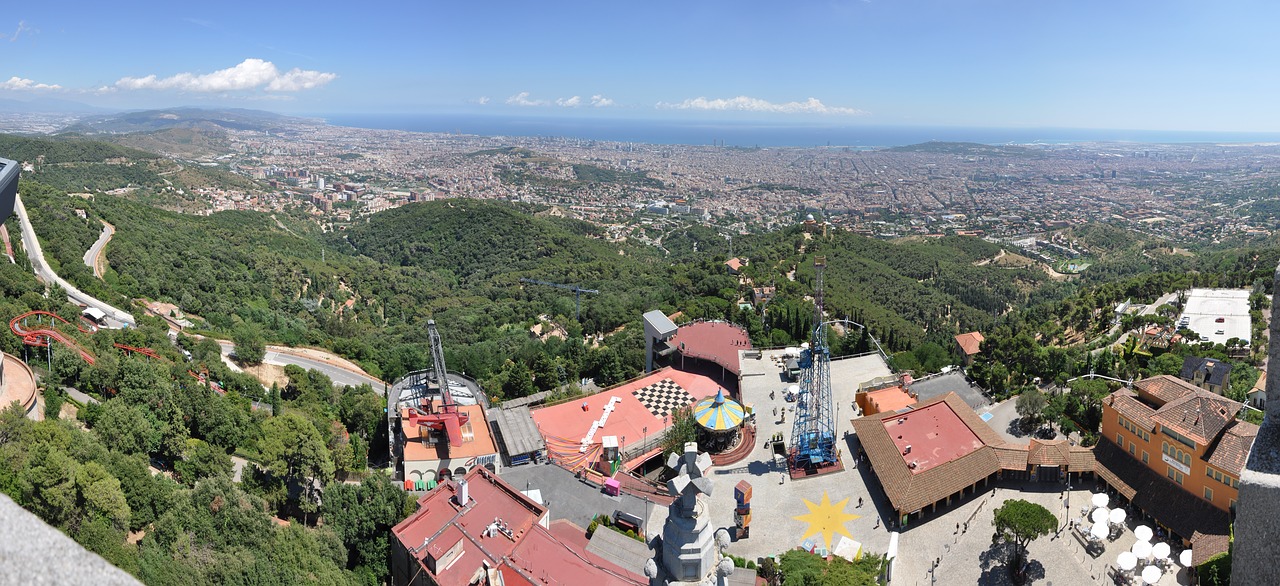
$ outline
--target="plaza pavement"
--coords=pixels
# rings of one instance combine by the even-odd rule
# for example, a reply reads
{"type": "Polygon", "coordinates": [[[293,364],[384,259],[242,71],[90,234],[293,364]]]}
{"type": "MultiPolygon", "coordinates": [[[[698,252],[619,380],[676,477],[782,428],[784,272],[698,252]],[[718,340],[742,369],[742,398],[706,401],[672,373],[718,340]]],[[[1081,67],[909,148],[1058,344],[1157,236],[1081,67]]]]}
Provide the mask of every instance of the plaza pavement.
{"type": "MultiPolygon", "coordinates": [[[[979,493],[927,520],[915,524],[900,535],[899,554],[892,581],[893,586],[907,585],[962,584],[1001,585],[1011,584],[1005,564],[1008,549],[992,546],[994,511],[1007,500],[1022,499],[1044,506],[1056,515],[1061,529],[1067,520],[1066,493],[1057,483],[1023,483],[1018,485],[998,487],[979,493]],[[930,568],[936,559],[940,563],[931,574],[930,568]]],[[[1114,541],[1104,541],[1105,550],[1095,558],[1087,552],[1081,542],[1067,529],[1033,541],[1028,550],[1030,584],[1070,586],[1091,584],[1106,585],[1114,584],[1109,572],[1120,552],[1129,550],[1136,540],[1132,530],[1139,522],[1127,518],[1125,531],[1114,541]]],[[[1082,506],[1089,504],[1091,481],[1070,491],[1070,518],[1079,518],[1082,506]]],[[[1187,584],[1186,569],[1176,573],[1165,573],[1157,584],[1164,586],[1187,584]]]]}
{"type": "MultiPolygon", "coordinates": [[[[715,527],[733,527],[733,490],[738,481],[747,480],[753,487],[751,535],[731,543],[728,552],[751,560],[781,553],[802,544],[808,524],[794,518],[811,512],[805,501],[820,505],[825,492],[833,505],[848,499],[841,512],[859,516],[842,524],[854,540],[861,542],[865,553],[885,554],[893,536],[885,523],[894,520],[894,513],[872,472],[865,465],[854,468],[854,437],[849,421],[854,415],[854,394],[860,383],[892,373],[877,355],[834,361],[832,365],[833,402],[838,413],[835,424],[845,471],[793,481],[783,477],[784,466],[774,462],[764,443],[777,432],[789,439],[795,412],[788,411],[783,424],[772,410],[795,405],[784,401],[782,391],[790,384],[783,379],[779,351],[764,351],[761,359],[742,359],[742,392],[744,401],[756,406],[758,438],[755,454],[736,464],[711,470],[715,488],[708,504],[715,527]],[[857,507],[860,496],[865,505],[857,507]]],[[[992,547],[994,510],[1007,500],[1019,498],[1041,504],[1056,514],[1061,528],[1088,503],[1093,482],[1070,491],[1069,504],[1061,485],[1032,483],[994,488],[979,492],[925,520],[916,522],[899,534],[898,554],[891,585],[957,584],[1009,585],[1004,549],[992,547]],[[940,563],[931,574],[930,567],[935,559],[940,563]]],[[[1115,541],[1105,543],[1105,552],[1093,559],[1068,529],[1034,541],[1029,548],[1031,583],[1044,585],[1113,584],[1108,572],[1119,552],[1129,549],[1135,540],[1131,529],[1137,524],[1130,518],[1127,530],[1115,541]]],[[[1159,585],[1186,584],[1187,571],[1165,574],[1159,585]]],[[[1011,419],[1004,412],[1012,412],[1013,401],[991,407],[1004,419],[1011,419]]],[[[836,532],[829,547],[840,538],[836,532]]]]}
{"type": "MultiPolygon", "coordinates": [[[[781,364],[775,360],[782,351],[764,351],[761,359],[743,358],[741,391],[745,402],[754,404],[757,415],[757,446],[753,455],[738,463],[710,471],[715,485],[710,501],[711,521],[717,527],[733,527],[734,487],[740,480],[747,480],[753,488],[751,532],[749,538],[736,540],[729,548],[729,553],[751,559],[782,553],[801,544],[808,524],[793,518],[810,512],[804,501],[820,504],[825,492],[833,504],[849,498],[842,512],[861,516],[844,524],[852,538],[863,543],[864,551],[883,553],[889,547],[890,535],[883,522],[875,529],[877,516],[874,502],[886,502],[883,495],[869,492],[863,470],[854,468],[851,420],[854,416],[854,395],[860,382],[893,374],[878,355],[836,360],[831,363],[835,431],[845,471],[793,481],[789,477],[780,483],[786,465],[774,462],[765,442],[778,432],[790,439],[795,413],[788,410],[784,423],[773,415],[773,409],[795,407],[783,399],[783,390],[790,384],[783,379],[781,364]],[[864,498],[864,507],[857,508],[858,497],[864,498]],[[770,399],[769,392],[774,390],[774,399],[770,399]]],[[[878,483],[870,482],[875,491],[879,493],[878,483]]],[[[886,519],[893,517],[886,507],[886,519]]]]}

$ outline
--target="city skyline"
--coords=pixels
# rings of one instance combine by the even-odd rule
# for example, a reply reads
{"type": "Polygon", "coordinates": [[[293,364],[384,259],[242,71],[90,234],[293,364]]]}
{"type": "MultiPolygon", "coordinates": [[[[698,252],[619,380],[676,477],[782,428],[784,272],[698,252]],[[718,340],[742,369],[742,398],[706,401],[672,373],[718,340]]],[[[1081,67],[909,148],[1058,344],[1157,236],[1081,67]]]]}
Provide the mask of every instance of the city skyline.
{"type": "Polygon", "coordinates": [[[74,101],[117,110],[181,106],[254,108],[296,114],[466,114],[599,118],[756,121],[832,125],[940,125],[986,127],[1109,128],[1239,132],[1280,130],[1280,118],[1266,99],[1280,87],[1269,59],[1277,44],[1263,28],[1278,9],[1264,4],[1221,6],[1184,2],[1138,5],[1091,3],[1057,6],[999,2],[855,3],[646,5],[643,10],[603,4],[398,6],[374,11],[324,4],[309,11],[239,2],[178,10],[151,2],[126,12],[104,5],[25,6],[0,23],[0,43],[11,57],[0,77],[0,99],[74,101]]]}

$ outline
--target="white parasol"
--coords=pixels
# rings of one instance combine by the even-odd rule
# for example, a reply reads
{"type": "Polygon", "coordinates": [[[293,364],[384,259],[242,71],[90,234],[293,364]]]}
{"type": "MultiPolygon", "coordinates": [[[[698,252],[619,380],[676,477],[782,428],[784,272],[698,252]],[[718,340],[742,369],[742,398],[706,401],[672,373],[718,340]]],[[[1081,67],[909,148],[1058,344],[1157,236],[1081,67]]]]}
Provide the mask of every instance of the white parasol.
{"type": "Polygon", "coordinates": [[[1191,549],[1186,549],[1181,552],[1179,556],[1179,563],[1185,567],[1191,567],[1192,563],[1192,557],[1193,557],[1191,549]]]}
{"type": "Polygon", "coordinates": [[[1108,529],[1105,523],[1095,523],[1090,530],[1090,534],[1095,538],[1100,540],[1106,538],[1108,535],[1108,529]]]}
{"type": "Polygon", "coordinates": [[[1092,501],[1093,506],[1098,507],[1106,507],[1109,502],[1109,496],[1105,493],[1097,493],[1092,495],[1092,501]]]}
{"type": "Polygon", "coordinates": [[[1152,551],[1152,555],[1156,560],[1160,560],[1168,558],[1171,552],[1171,549],[1167,542],[1158,542],[1153,545],[1152,551]]]}
{"type": "Polygon", "coordinates": [[[1102,524],[1106,524],[1109,517],[1109,511],[1104,507],[1093,510],[1090,515],[1090,519],[1095,523],[1102,524]]]}
{"type": "Polygon", "coordinates": [[[1111,510],[1109,514],[1109,521],[1113,524],[1122,524],[1126,518],[1126,514],[1125,510],[1120,508],[1116,508],[1111,510]]]}
{"type": "Polygon", "coordinates": [[[1152,544],[1145,541],[1137,541],[1132,547],[1131,551],[1138,559],[1147,559],[1152,552],[1152,544]]]}
{"type": "Polygon", "coordinates": [[[1161,569],[1155,566],[1148,566],[1143,569],[1141,576],[1143,580],[1146,584],[1156,584],[1160,579],[1163,573],[1161,569]]]}
{"type": "Polygon", "coordinates": [[[1140,525],[1134,529],[1134,534],[1139,541],[1149,541],[1153,535],[1153,531],[1148,526],[1140,525]]]}
{"type": "Polygon", "coordinates": [[[1131,571],[1137,566],[1137,557],[1132,552],[1124,551],[1117,556],[1117,564],[1120,569],[1124,571],[1131,571]]]}

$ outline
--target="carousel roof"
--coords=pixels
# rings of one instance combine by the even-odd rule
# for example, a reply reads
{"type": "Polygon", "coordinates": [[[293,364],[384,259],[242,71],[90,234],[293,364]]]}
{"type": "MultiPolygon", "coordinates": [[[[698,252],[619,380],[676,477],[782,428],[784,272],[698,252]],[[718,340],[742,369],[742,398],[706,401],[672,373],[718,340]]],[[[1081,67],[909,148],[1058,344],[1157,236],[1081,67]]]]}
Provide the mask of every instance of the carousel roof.
{"type": "Polygon", "coordinates": [[[711,431],[726,431],[736,428],[741,425],[745,417],[744,408],[738,403],[725,397],[723,388],[712,397],[707,397],[695,405],[694,414],[696,421],[703,427],[711,431]]]}

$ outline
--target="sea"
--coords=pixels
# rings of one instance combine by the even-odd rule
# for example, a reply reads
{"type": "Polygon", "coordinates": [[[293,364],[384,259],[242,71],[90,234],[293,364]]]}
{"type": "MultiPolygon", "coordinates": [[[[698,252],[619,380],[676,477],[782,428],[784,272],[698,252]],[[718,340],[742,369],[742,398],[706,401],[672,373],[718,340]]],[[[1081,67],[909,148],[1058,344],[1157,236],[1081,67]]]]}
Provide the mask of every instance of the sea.
{"type": "Polygon", "coordinates": [[[1112,142],[1157,144],[1180,143],[1263,143],[1280,142],[1280,133],[1128,130],[1063,128],[997,128],[938,126],[902,126],[791,124],[736,121],[638,120],[595,118],[535,117],[450,114],[414,115],[373,114],[318,115],[332,125],[362,128],[494,136],[561,138],[630,143],[693,145],[717,145],[735,147],[838,147],[868,148],[889,147],[938,141],[992,144],[1063,144],[1089,142],[1112,142]]]}

